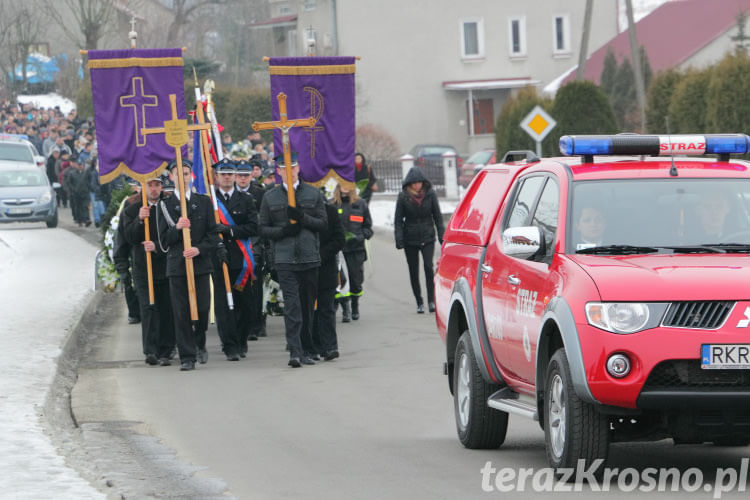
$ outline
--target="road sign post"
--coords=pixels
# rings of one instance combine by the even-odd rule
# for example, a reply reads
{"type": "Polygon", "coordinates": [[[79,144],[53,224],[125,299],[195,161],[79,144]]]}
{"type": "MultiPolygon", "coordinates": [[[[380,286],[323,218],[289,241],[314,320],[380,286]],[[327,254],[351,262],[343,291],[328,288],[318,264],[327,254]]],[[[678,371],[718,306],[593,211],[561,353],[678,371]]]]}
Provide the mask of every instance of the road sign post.
{"type": "Polygon", "coordinates": [[[520,125],[523,130],[536,141],[536,153],[538,157],[542,158],[542,150],[541,145],[543,140],[556,125],[556,121],[538,104],[523,120],[520,125]]]}

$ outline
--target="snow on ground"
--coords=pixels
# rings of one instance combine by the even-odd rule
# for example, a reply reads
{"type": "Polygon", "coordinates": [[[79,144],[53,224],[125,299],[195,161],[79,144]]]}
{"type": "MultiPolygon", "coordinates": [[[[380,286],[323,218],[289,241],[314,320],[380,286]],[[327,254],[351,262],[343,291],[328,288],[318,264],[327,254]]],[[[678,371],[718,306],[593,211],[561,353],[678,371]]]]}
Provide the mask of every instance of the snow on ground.
{"type": "MultiPolygon", "coordinates": [[[[382,197],[375,195],[371,200],[369,207],[370,212],[373,222],[373,226],[379,228],[392,230],[394,226],[394,218],[396,201],[396,197],[382,197]]],[[[447,200],[443,198],[439,198],[439,202],[441,211],[444,215],[451,215],[455,210],[458,200],[447,200]]]]}
{"type": "Polygon", "coordinates": [[[57,359],[72,328],[80,317],[91,292],[95,248],[70,232],[60,229],[46,229],[43,224],[18,224],[0,228],[0,314],[3,330],[0,336],[0,350],[3,354],[3,367],[0,379],[0,465],[3,486],[0,497],[18,499],[104,499],[104,495],[95,489],[74,470],[68,467],[44,431],[41,412],[57,368],[57,359]]]}
{"type": "Polygon", "coordinates": [[[32,103],[35,107],[45,109],[52,109],[58,105],[62,113],[67,114],[76,108],[75,103],[74,102],[55,93],[49,93],[51,94],[29,95],[21,95],[17,96],[18,102],[23,104],[32,103]]]}

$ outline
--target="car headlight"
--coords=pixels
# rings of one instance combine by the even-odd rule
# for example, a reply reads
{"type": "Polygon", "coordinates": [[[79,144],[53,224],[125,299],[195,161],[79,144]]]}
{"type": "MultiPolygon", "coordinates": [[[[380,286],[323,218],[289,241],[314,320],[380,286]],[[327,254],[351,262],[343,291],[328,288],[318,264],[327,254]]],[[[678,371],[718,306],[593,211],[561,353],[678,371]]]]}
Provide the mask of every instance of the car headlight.
{"type": "Polygon", "coordinates": [[[43,204],[48,203],[51,201],[52,197],[51,193],[48,191],[41,195],[38,201],[39,204],[43,204]]]}
{"type": "Polygon", "coordinates": [[[667,307],[668,303],[640,303],[618,302],[592,302],[586,304],[585,310],[588,323],[598,328],[617,334],[629,334],[658,326],[667,307]]]}

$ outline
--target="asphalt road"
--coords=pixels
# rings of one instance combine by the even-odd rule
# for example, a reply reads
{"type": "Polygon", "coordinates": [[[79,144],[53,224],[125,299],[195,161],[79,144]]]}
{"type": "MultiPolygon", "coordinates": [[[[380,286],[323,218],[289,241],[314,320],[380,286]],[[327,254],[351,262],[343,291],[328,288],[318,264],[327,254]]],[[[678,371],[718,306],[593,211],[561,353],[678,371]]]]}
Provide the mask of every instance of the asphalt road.
{"type": "MultiPolygon", "coordinates": [[[[114,478],[115,487],[127,480],[140,493],[128,498],[151,495],[161,498],[206,498],[223,494],[242,499],[310,498],[314,499],[433,498],[544,497],[527,482],[524,493],[483,492],[481,470],[484,466],[543,469],[546,465],[543,434],[536,423],[512,416],[506,442],[500,450],[480,451],[465,450],[456,438],[452,402],[442,370],[443,347],[435,328],[434,315],[416,315],[403,253],[395,251],[390,234],[380,230],[372,241],[374,274],[367,270],[361,320],[347,324],[337,323],[341,358],[298,369],[287,368],[282,318],[268,318],[268,337],[251,344],[248,359],[228,363],[221,354],[215,326],[208,328],[209,361],[192,372],[180,372],[177,367],[152,367],[145,365],[141,351],[139,326],[126,325],[122,296],[106,296],[108,323],[100,324],[92,350],[82,361],[72,396],[73,415],[82,429],[93,429],[120,439],[125,432],[131,445],[142,438],[174,452],[143,453],[143,444],[133,447],[139,466],[114,478]],[[182,474],[195,482],[172,487],[167,473],[159,471],[183,464],[182,474]]],[[[706,445],[674,447],[670,441],[612,445],[610,466],[622,468],[697,467],[708,482],[714,479],[717,467],[739,467],[742,458],[750,455],[750,448],[719,448],[706,445]]],[[[600,495],[584,486],[582,493],[562,493],[555,496],[600,495]]],[[[619,498],[624,494],[614,483],[610,497],[619,498]]],[[[711,498],[702,486],[696,497],[711,498]]],[[[746,491],[721,496],[746,497],[746,491]]],[[[666,496],[680,498],[685,492],[673,492],[666,496]]],[[[99,443],[106,450],[106,437],[99,443]]]]}

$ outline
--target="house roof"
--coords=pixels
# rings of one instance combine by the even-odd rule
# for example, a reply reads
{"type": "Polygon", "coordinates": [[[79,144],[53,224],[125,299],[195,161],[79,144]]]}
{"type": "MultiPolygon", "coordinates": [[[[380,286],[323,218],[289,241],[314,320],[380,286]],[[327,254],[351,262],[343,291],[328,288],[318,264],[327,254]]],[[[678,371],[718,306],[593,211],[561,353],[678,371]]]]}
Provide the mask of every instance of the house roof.
{"type": "MultiPolygon", "coordinates": [[[[750,0],[672,0],[663,4],[648,15],[635,24],[638,41],[646,50],[651,68],[655,72],[669,69],[678,66],[714,40],[731,29],[736,25],[736,15],[743,10],[750,10],[750,0]]],[[[618,60],[630,59],[630,48],[627,30],[620,33],[609,42],[591,54],[586,63],[585,78],[598,84],[600,79],[607,50],[611,48],[618,60]]],[[[576,77],[572,71],[562,82],[563,85],[576,77]]]]}
{"type": "Polygon", "coordinates": [[[268,28],[288,26],[296,26],[297,18],[297,14],[291,14],[293,15],[282,16],[261,21],[249,24],[248,25],[249,28],[268,28]]]}
{"type": "Polygon", "coordinates": [[[522,87],[539,84],[539,80],[534,80],[529,77],[523,77],[521,78],[503,78],[480,80],[446,81],[442,83],[444,89],[449,90],[484,90],[522,87]]]}

